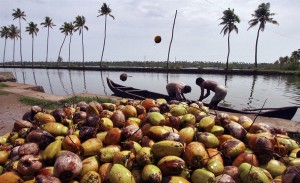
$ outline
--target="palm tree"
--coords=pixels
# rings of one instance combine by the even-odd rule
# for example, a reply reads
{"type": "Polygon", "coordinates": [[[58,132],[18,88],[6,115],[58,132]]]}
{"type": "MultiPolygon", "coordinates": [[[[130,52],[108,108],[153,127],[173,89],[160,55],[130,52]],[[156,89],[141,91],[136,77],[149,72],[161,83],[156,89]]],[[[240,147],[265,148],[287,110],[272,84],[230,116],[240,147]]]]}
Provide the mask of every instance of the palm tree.
{"type": "Polygon", "coordinates": [[[47,44],[46,59],[46,64],[47,66],[48,57],[48,53],[49,39],[49,29],[53,27],[53,26],[57,26],[52,22],[52,19],[50,17],[46,16],[45,18],[45,22],[42,22],[41,25],[44,25],[42,26],[47,27],[48,30],[46,31],[48,31],[47,36],[47,44]]]}
{"type": "Polygon", "coordinates": [[[88,27],[85,25],[86,21],[84,16],[79,16],[79,15],[75,18],[77,19],[73,22],[74,24],[74,29],[75,27],[74,31],[80,30],[79,31],[79,36],[81,33],[82,37],[82,46],[83,62],[83,67],[85,66],[84,61],[84,50],[83,35],[83,31],[85,28],[88,32],[88,27]]]}
{"type": "Polygon", "coordinates": [[[263,3],[258,6],[258,10],[257,8],[252,15],[255,18],[248,22],[250,26],[248,29],[248,30],[253,27],[259,24],[259,26],[257,34],[255,50],[255,68],[257,68],[257,50],[259,34],[260,31],[264,31],[266,23],[268,22],[274,24],[278,25],[278,22],[271,17],[275,15],[275,13],[270,13],[270,3],[263,3]]]}
{"type": "Polygon", "coordinates": [[[69,61],[68,64],[70,68],[70,58],[71,44],[72,37],[74,30],[74,26],[72,22],[70,22],[69,24],[68,22],[67,29],[70,37],[69,42],[69,61]]]}
{"type": "Polygon", "coordinates": [[[223,11],[223,17],[219,19],[223,20],[222,21],[219,25],[224,25],[220,33],[224,32],[224,37],[228,32],[228,51],[226,65],[226,69],[228,69],[228,65],[230,52],[230,35],[231,31],[235,30],[237,34],[238,33],[238,29],[235,23],[240,23],[240,20],[238,16],[234,13],[234,9],[231,10],[229,7],[227,10],[223,11]]]}
{"type": "Polygon", "coordinates": [[[65,23],[59,28],[61,30],[61,34],[62,33],[65,35],[61,46],[59,52],[58,57],[58,61],[62,60],[61,59],[60,55],[61,53],[61,51],[67,36],[69,33],[68,27],[68,23],[67,22],[63,22],[65,23]]]}
{"type": "Polygon", "coordinates": [[[14,8],[13,11],[12,16],[15,18],[12,20],[19,19],[19,24],[20,30],[19,34],[20,40],[20,51],[21,65],[23,65],[22,54],[22,38],[21,31],[22,33],[21,28],[21,19],[25,20],[26,21],[25,17],[26,15],[24,11],[22,11],[18,8],[15,10],[14,8]]]}
{"type": "Polygon", "coordinates": [[[105,22],[104,35],[104,40],[102,52],[101,57],[100,63],[100,67],[102,67],[102,62],[105,45],[106,39],[106,29],[107,19],[107,15],[108,15],[114,19],[115,19],[113,15],[110,14],[112,10],[109,7],[106,3],[102,3],[104,4],[102,5],[100,10],[98,10],[99,15],[96,17],[103,16],[104,14],[105,18],[105,22]]]}
{"type": "Polygon", "coordinates": [[[5,40],[4,48],[3,61],[3,65],[4,67],[5,58],[6,48],[6,44],[7,40],[9,37],[9,28],[7,26],[3,26],[2,28],[1,26],[0,33],[1,38],[4,38],[5,40]]]}
{"type": "Polygon", "coordinates": [[[15,64],[15,40],[19,38],[20,38],[20,31],[17,26],[16,26],[12,24],[9,26],[9,37],[14,40],[13,47],[13,64],[15,64]]]}
{"type": "Polygon", "coordinates": [[[294,62],[298,63],[300,59],[300,49],[297,50],[292,52],[291,57],[294,62]]]}
{"type": "Polygon", "coordinates": [[[31,21],[32,22],[28,23],[28,27],[26,27],[26,32],[30,33],[28,34],[32,36],[32,66],[33,68],[33,63],[34,47],[34,35],[37,36],[37,34],[39,31],[38,27],[37,29],[37,24],[35,24],[35,23],[31,21]]]}

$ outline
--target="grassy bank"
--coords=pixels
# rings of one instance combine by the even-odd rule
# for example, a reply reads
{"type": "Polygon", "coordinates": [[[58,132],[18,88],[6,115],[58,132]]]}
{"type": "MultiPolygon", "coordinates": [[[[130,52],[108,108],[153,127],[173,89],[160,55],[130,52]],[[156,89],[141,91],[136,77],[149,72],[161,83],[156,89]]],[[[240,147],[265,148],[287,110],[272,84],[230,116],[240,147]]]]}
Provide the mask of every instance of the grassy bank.
{"type": "MultiPolygon", "coordinates": [[[[0,95],[6,95],[10,93],[5,91],[0,90],[0,95]]],[[[6,87],[7,87],[7,85],[3,83],[0,83],[0,89],[6,87]]]]}
{"type": "Polygon", "coordinates": [[[22,102],[24,104],[32,106],[37,105],[49,110],[54,109],[62,108],[65,104],[74,105],[82,101],[84,101],[88,103],[94,101],[96,101],[100,103],[116,103],[116,101],[108,98],[89,97],[76,96],[68,98],[58,101],[57,102],[43,99],[39,99],[31,97],[23,96],[20,97],[20,102],[22,102]]]}

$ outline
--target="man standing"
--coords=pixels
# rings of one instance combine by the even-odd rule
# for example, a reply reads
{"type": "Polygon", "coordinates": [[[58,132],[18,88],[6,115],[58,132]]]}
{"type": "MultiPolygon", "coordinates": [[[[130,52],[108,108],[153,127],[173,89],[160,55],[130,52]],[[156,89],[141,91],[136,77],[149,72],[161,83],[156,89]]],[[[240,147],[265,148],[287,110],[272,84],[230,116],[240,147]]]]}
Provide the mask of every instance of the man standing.
{"type": "Polygon", "coordinates": [[[204,79],[200,77],[196,79],[196,83],[201,89],[201,94],[199,100],[200,101],[201,101],[206,98],[210,95],[210,91],[213,91],[215,94],[211,100],[210,105],[209,103],[209,108],[216,109],[219,102],[224,99],[227,94],[227,90],[224,86],[219,84],[214,81],[208,80],[204,80],[204,79]],[[206,89],[207,90],[206,94],[204,94],[204,90],[206,89]]]}
{"type": "Polygon", "coordinates": [[[166,89],[170,98],[173,99],[180,101],[182,100],[186,100],[185,96],[183,95],[186,93],[192,92],[191,91],[191,87],[188,85],[183,84],[185,83],[179,82],[171,82],[166,85],[166,89]]]}

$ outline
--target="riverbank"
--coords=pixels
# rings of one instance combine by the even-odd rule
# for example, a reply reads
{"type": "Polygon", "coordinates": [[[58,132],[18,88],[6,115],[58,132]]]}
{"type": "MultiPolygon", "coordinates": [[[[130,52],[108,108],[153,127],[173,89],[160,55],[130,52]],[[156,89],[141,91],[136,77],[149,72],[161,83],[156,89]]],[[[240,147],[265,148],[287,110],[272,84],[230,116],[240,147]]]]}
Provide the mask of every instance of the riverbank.
{"type": "MultiPolygon", "coordinates": [[[[26,84],[21,84],[13,82],[1,82],[8,86],[3,88],[0,88],[0,92],[6,92],[4,93],[0,93],[0,99],[1,103],[0,108],[0,136],[12,130],[15,120],[21,120],[23,116],[26,112],[30,111],[31,106],[21,103],[19,99],[23,96],[32,97],[32,98],[48,100],[55,102],[58,102],[67,98],[74,96],[75,95],[69,96],[65,96],[53,95],[49,94],[39,91],[39,86],[28,85],[26,84]]],[[[90,97],[109,98],[116,101],[121,100],[121,98],[112,96],[105,96],[93,94],[85,93],[76,94],[76,96],[90,97]]]]}
{"type": "Polygon", "coordinates": [[[300,76],[300,73],[296,71],[290,71],[270,70],[248,69],[218,69],[184,68],[169,68],[169,69],[161,67],[104,67],[100,68],[99,66],[84,66],[86,67],[80,66],[76,67],[58,66],[51,66],[47,67],[43,66],[18,66],[20,65],[12,66],[6,66],[0,65],[0,68],[13,68],[36,69],[57,69],[76,70],[99,71],[112,71],[135,72],[146,72],[165,73],[198,74],[221,74],[248,75],[287,75],[300,76]]]}
{"type": "MultiPolygon", "coordinates": [[[[38,86],[23,84],[12,82],[1,82],[8,86],[3,88],[0,88],[0,90],[4,91],[9,93],[0,96],[1,105],[0,106],[0,135],[11,131],[14,123],[16,119],[21,119],[24,113],[30,110],[30,106],[25,105],[20,102],[19,99],[22,96],[27,96],[36,98],[41,99],[56,101],[62,100],[72,96],[67,96],[53,95],[42,92],[38,90],[38,86]]],[[[268,118],[259,116],[256,120],[256,123],[264,123],[273,127],[280,128],[288,130],[286,131],[300,132],[300,123],[291,120],[287,120],[275,118],[268,118]]],[[[122,98],[111,96],[106,96],[87,93],[82,93],[80,94],[75,94],[78,96],[95,96],[105,98],[103,97],[108,97],[112,99],[117,101],[122,98]]],[[[250,118],[254,120],[255,116],[249,115],[250,118]]],[[[237,116],[242,116],[239,114],[234,114],[237,116]]]]}

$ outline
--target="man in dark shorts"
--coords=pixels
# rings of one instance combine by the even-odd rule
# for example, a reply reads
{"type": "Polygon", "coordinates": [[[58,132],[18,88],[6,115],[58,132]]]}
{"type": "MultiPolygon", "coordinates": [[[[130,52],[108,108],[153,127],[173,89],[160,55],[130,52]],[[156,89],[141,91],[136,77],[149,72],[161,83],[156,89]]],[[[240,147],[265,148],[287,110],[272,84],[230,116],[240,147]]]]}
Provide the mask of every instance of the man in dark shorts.
{"type": "Polygon", "coordinates": [[[172,100],[176,100],[180,101],[185,100],[187,99],[185,97],[184,94],[187,93],[191,92],[191,87],[188,85],[183,84],[185,83],[179,82],[171,82],[166,85],[166,89],[168,93],[168,94],[172,100]]]}
{"type": "Polygon", "coordinates": [[[215,94],[211,100],[210,105],[209,103],[209,108],[216,109],[219,102],[224,99],[227,94],[227,90],[224,86],[219,84],[214,81],[208,80],[204,80],[204,79],[200,77],[196,79],[196,84],[201,88],[201,92],[200,96],[199,101],[201,101],[206,98],[210,95],[210,91],[213,91],[215,94]],[[206,94],[204,94],[204,90],[206,89],[207,90],[206,94]]]}

